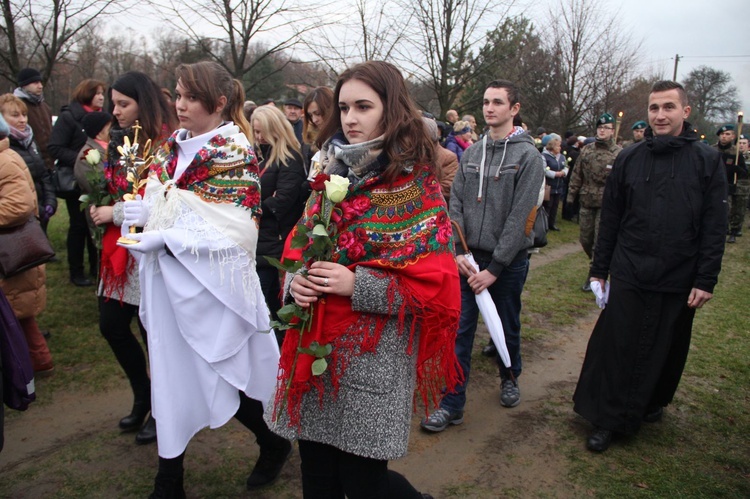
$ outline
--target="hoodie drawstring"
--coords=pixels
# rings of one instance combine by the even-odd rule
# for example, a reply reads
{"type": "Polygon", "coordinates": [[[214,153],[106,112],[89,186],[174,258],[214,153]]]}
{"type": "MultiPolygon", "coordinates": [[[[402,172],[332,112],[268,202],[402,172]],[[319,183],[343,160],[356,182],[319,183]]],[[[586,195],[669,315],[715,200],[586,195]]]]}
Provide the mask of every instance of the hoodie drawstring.
{"type": "Polygon", "coordinates": [[[484,170],[486,158],[487,136],[486,133],[482,140],[482,158],[480,163],[479,176],[479,185],[477,198],[477,202],[481,202],[482,198],[483,183],[484,175],[484,170]]]}
{"type": "MultiPolygon", "coordinates": [[[[477,202],[481,202],[482,198],[483,184],[485,163],[486,159],[486,150],[487,134],[483,138],[483,142],[482,157],[480,165],[479,176],[479,188],[477,198],[477,202]]],[[[507,150],[507,146],[510,137],[506,137],[504,143],[503,152],[500,163],[497,168],[497,169],[493,179],[497,181],[499,179],[500,171],[503,165],[504,160],[507,150]]]]}

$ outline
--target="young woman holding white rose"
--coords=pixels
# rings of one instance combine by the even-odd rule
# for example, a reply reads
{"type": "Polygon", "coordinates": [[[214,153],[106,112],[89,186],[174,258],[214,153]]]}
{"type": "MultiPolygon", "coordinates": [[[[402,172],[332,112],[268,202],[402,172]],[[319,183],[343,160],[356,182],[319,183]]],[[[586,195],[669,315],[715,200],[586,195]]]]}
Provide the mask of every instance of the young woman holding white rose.
{"type": "MultiPolygon", "coordinates": [[[[415,388],[434,401],[447,380],[460,377],[453,347],[460,309],[459,280],[451,245],[451,229],[446,208],[434,171],[434,147],[398,70],[389,63],[372,61],[352,67],[340,76],[333,96],[338,109],[323,126],[319,136],[323,171],[332,177],[326,183],[326,196],[337,205],[331,218],[332,261],[310,261],[306,249],[286,249],[285,259],[306,260],[305,270],[289,278],[284,299],[312,312],[311,329],[302,335],[295,329],[288,330],[282,350],[281,375],[273,409],[265,414],[274,431],[287,438],[299,438],[304,498],[423,497],[403,476],[388,470],[388,461],[406,454],[415,388]],[[317,356],[296,353],[299,342],[303,348],[315,348],[311,343],[330,346],[325,373],[314,376],[311,367],[317,356]]],[[[314,190],[300,223],[309,229],[321,224],[322,180],[318,177],[311,183],[314,190]]],[[[306,233],[297,227],[292,236],[306,233]]]]}

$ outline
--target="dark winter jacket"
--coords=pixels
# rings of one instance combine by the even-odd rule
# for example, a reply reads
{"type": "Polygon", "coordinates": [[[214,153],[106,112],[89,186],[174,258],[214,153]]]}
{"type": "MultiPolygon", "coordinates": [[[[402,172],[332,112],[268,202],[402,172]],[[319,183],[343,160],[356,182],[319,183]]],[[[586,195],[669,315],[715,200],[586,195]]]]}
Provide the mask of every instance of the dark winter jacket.
{"type": "MultiPolygon", "coordinates": [[[[564,171],[566,167],[565,162],[565,157],[561,154],[557,156],[554,155],[549,151],[545,149],[542,153],[542,155],[546,163],[546,168],[550,171],[556,172],[560,171],[564,171]]],[[[564,192],[565,184],[565,176],[552,178],[545,175],[546,185],[550,186],[551,190],[550,191],[551,194],[561,194],[564,192]]]]}
{"type": "Polygon", "coordinates": [[[36,191],[40,216],[45,217],[44,210],[46,206],[51,206],[55,212],[57,209],[57,199],[52,181],[51,172],[47,167],[45,162],[39,151],[34,140],[27,147],[11,136],[10,139],[10,148],[19,154],[27,166],[33,179],[36,191]]]}
{"type": "MultiPolygon", "coordinates": [[[[260,175],[262,210],[257,249],[257,265],[261,267],[268,266],[268,262],[261,256],[270,256],[276,258],[281,256],[286,238],[302,214],[304,200],[300,194],[301,189],[306,177],[302,157],[297,152],[293,152],[294,157],[285,164],[274,163],[269,165],[267,159],[262,159],[259,165],[260,175]]],[[[259,158],[268,158],[270,153],[270,146],[262,145],[258,149],[259,158]]]]}
{"type": "Polygon", "coordinates": [[[735,144],[729,144],[725,146],[720,143],[717,143],[712,146],[720,152],[725,169],[728,185],[728,194],[735,194],[738,181],[748,178],[748,170],[743,155],[737,155],[737,150],[735,144]],[[737,164],[734,163],[737,158],[737,164]]]}
{"type": "Polygon", "coordinates": [[[631,146],[619,154],[606,184],[596,249],[590,276],[605,279],[609,275],[647,290],[665,292],[689,292],[693,287],[712,293],[720,270],[727,227],[727,182],[720,154],[700,141],[687,121],[680,136],[654,136],[650,127],[646,129],[645,140],[631,146]]]}
{"type": "Polygon", "coordinates": [[[27,107],[28,125],[32,128],[37,145],[47,168],[52,169],[54,161],[47,148],[52,128],[52,113],[50,107],[46,102],[28,94],[22,88],[17,88],[13,94],[23,100],[27,107]]]}
{"type": "Polygon", "coordinates": [[[82,127],[81,121],[86,112],[80,103],[73,101],[68,105],[62,107],[60,114],[53,128],[47,147],[51,156],[58,161],[57,166],[73,168],[76,162],[78,154],[88,138],[82,127]]]}

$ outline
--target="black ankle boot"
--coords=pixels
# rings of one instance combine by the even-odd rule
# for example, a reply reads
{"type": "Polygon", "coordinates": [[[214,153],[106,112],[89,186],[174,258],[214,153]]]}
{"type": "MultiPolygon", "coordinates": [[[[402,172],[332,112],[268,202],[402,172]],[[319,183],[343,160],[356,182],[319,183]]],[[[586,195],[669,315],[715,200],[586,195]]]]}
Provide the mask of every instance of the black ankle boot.
{"type": "Polygon", "coordinates": [[[181,473],[177,475],[169,475],[159,472],[156,477],[153,492],[149,495],[149,499],[183,499],[186,497],[183,484],[183,474],[181,473]]]}
{"type": "Polygon", "coordinates": [[[157,439],[157,432],[155,418],[154,420],[153,415],[150,414],[148,418],[135,437],[136,444],[143,445],[155,442],[157,439]]]}
{"type": "Polygon", "coordinates": [[[139,429],[150,410],[150,401],[139,400],[139,401],[134,402],[133,407],[130,414],[120,420],[119,425],[120,429],[124,431],[133,431],[139,429]]]}
{"type": "Polygon", "coordinates": [[[276,440],[273,444],[269,443],[260,447],[260,455],[251,473],[246,482],[246,486],[248,490],[253,490],[270,484],[279,476],[283,467],[292,451],[292,443],[281,437],[276,436],[276,440]]]}

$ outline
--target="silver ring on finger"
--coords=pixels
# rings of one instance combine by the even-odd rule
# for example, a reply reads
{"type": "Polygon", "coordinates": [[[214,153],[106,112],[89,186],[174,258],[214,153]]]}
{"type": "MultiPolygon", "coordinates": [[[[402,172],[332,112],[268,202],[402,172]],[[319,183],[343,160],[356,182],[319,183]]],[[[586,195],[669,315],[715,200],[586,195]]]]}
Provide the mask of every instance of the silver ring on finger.
{"type": "Polygon", "coordinates": [[[329,278],[327,277],[325,277],[323,281],[323,285],[324,287],[328,287],[329,283],[329,278]]]}

